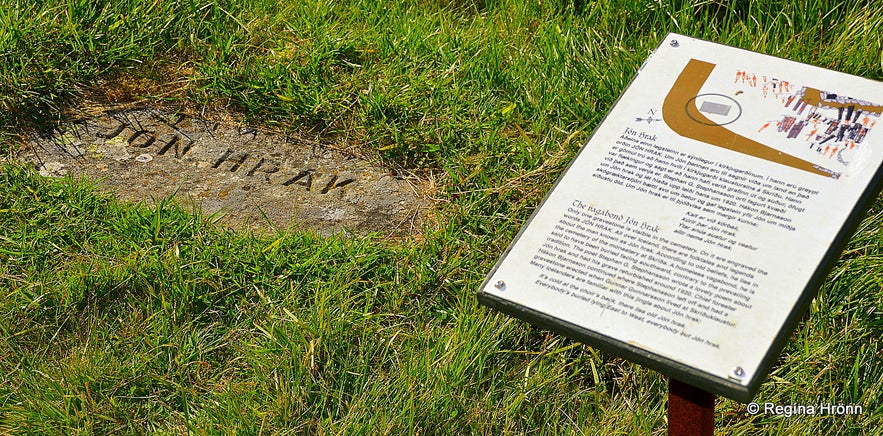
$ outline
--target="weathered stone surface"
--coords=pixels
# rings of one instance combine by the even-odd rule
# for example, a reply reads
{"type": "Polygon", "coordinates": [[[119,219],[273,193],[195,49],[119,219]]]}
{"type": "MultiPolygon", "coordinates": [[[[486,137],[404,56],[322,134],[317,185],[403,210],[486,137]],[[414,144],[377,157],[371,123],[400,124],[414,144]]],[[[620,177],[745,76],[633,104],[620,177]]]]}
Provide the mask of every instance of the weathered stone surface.
{"type": "Polygon", "coordinates": [[[205,214],[221,212],[224,221],[234,226],[279,227],[296,226],[313,228],[325,234],[346,229],[359,233],[378,232],[401,234],[412,230],[429,206],[426,197],[414,184],[393,176],[388,170],[328,146],[265,132],[249,127],[192,117],[155,108],[104,109],[99,114],[71,121],[31,139],[19,157],[33,163],[43,176],[85,175],[123,200],[149,202],[174,194],[178,201],[191,207],[200,207],[205,214]]]}

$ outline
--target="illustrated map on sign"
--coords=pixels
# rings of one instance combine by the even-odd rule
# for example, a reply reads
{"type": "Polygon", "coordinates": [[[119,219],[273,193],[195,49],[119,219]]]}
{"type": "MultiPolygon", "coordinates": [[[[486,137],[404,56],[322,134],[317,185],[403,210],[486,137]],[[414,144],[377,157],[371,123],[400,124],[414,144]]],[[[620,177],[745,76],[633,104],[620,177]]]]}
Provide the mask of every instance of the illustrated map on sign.
{"type": "Polygon", "coordinates": [[[839,178],[853,162],[867,152],[863,141],[883,113],[883,105],[798,84],[758,72],[743,70],[729,72],[734,80],[725,82],[715,81],[716,87],[705,86],[713,71],[717,73],[715,64],[691,58],[666,96],[663,106],[663,119],[672,130],[686,137],[825,176],[839,178]],[[731,86],[720,86],[726,82],[731,86]]]}

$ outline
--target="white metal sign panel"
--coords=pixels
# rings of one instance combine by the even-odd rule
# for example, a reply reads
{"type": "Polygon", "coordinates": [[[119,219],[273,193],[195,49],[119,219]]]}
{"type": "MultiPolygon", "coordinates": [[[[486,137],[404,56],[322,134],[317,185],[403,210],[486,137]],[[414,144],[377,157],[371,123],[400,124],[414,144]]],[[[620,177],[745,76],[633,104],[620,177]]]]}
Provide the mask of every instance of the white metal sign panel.
{"type": "Polygon", "coordinates": [[[641,362],[672,374],[694,373],[714,391],[747,402],[797,320],[839,252],[838,248],[878,189],[883,146],[883,83],[670,33],[644,66],[487,278],[479,294],[483,302],[531,320],[545,320],[543,324],[639,357],[641,362]]]}

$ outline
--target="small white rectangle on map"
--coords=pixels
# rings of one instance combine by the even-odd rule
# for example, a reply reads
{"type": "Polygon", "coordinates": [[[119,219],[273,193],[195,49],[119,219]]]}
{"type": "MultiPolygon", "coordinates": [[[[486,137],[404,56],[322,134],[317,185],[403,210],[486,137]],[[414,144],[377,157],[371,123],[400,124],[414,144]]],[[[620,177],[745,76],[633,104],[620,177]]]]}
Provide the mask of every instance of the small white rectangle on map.
{"type": "Polygon", "coordinates": [[[730,112],[731,106],[707,101],[704,101],[699,109],[702,112],[718,115],[725,116],[730,112]]]}

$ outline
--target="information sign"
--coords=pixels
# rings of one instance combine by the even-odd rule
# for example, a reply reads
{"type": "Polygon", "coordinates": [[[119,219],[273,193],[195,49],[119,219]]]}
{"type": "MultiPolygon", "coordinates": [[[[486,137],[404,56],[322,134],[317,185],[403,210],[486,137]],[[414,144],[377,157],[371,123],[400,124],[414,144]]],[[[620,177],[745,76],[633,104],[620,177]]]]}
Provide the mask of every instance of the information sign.
{"type": "Polygon", "coordinates": [[[739,401],[749,402],[880,188],[883,172],[883,83],[670,33],[648,60],[487,277],[478,294],[481,303],[596,346],[702,388],[739,401]]]}

